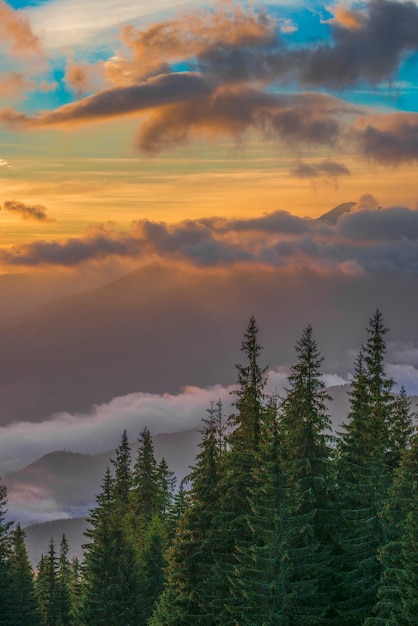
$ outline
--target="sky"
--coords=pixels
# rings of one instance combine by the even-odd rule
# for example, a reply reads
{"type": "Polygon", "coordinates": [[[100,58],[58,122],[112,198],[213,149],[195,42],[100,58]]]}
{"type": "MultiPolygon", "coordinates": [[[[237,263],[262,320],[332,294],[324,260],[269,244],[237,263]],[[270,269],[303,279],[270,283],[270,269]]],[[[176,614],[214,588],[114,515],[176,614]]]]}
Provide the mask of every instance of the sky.
{"type": "MultiPolygon", "coordinates": [[[[132,271],[140,272],[153,263],[184,277],[188,311],[206,289],[207,310],[213,309],[230,336],[235,319],[234,343],[239,361],[239,338],[254,310],[266,326],[264,340],[269,343],[277,306],[276,344],[282,342],[284,354],[270,357],[271,372],[283,372],[291,362],[290,350],[308,322],[318,329],[328,361],[324,371],[340,382],[349,382],[356,349],[364,339],[364,330],[376,307],[381,308],[390,328],[389,372],[412,393],[418,392],[417,284],[418,270],[418,2],[401,0],[237,2],[163,1],[101,0],[0,1],[0,268],[1,324],[6,328],[13,315],[28,315],[38,306],[49,306],[54,300],[104,286],[132,271]],[[228,308],[213,287],[216,275],[228,292],[228,308]],[[241,295],[248,280],[253,283],[247,299],[241,295]],[[339,362],[332,350],[342,350],[339,362]]],[[[104,424],[122,398],[140,414],[136,400],[151,391],[139,382],[120,395],[106,379],[110,397],[96,397],[99,409],[71,414],[63,401],[59,417],[31,423],[30,411],[17,423],[0,407],[8,441],[49,441],[51,446],[81,443],[86,423],[104,424]]],[[[164,305],[182,326],[187,313],[164,277],[164,297],[149,299],[149,315],[158,320],[164,305]]],[[[203,375],[196,383],[185,376],[180,387],[200,389],[203,406],[209,396],[205,385],[228,389],[232,379],[200,366],[203,375]]],[[[155,394],[158,407],[173,397],[188,403],[189,392],[165,389],[163,380],[155,394]]],[[[182,358],[194,363],[205,341],[204,335],[184,348],[182,358]]],[[[3,448],[11,467],[18,460],[18,443],[3,448]]],[[[55,345],[47,327],[42,338],[45,352],[55,345]]],[[[17,337],[9,354],[19,355],[25,339],[17,337]]],[[[14,368],[7,353],[2,368],[13,377],[14,368]]],[[[22,378],[17,373],[14,388],[18,395],[22,378]]],[[[145,295],[153,285],[141,278],[145,295]]],[[[145,337],[146,350],[151,350],[153,340],[145,337]]],[[[74,328],[84,315],[81,306],[74,328]]],[[[197,318],[192,337],[199,336],[197,318]]],[[[119,316],[113,329],[124,325],[119,316]]],[[[155,418],[160,430],[165,422],[155,418]]]]}

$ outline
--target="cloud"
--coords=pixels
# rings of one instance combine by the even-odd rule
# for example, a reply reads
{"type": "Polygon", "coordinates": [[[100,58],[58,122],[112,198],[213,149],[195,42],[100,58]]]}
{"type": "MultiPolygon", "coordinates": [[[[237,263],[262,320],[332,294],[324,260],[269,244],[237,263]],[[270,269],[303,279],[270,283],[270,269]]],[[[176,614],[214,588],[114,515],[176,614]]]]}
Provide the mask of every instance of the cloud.
{"type": "Polygon", "coordinates": [[[20,215],[22,219],[26,220],[30,220],[42,222],[55,222],[56,220],[47,216],[47,210],[44,206],[40,205],[27,205],[22,202],[14,200],[9,201],[5,201],[3,204],[3,210],[20,215]]]}
{"type": "Polygon", "coordinates": [[[20,72],[11,72],[5,73],[0,73],[0,96],[4,98],[12,98],[21,97],[28,92],[37,91],[45,92],[50,91],[56,88],[56,84],[45,81],[38,82],[27,78],[20,72]]]}
{"type": "Polygon", "coordinates": [[[99,65],[90,64],[84,61],[76,62],[70,57],[67,62],[64,79],[68,88],[76,93],[77,97],[80,98],[88,93],[96,91],[99,85],[101,87],[103,82],[102,71],[99,65]]]}
{"type": "Polygon", "coordinates": [[[377,199],[371,194],[366,193],[361,196],[357,202],[351,209],[351,211],[367,209],[365,210],[375,210],[379,208],[379,203],[377,199]]]}
{"type": "MultiPolygon", "coordinates": [[[[155,15],[156,7],[155,3],[148,0],[143,0],[139,3],[135,0],[90,0],[86,2],[82,0],[54,0],[54,2],[41,3],[27,8],[27,12],[33,25],[38,32],[42,32],[44,44],[53,51],[68,46],[103,46],[108,42],[113,40],[116,33],[123,25],[131,21],[148,20],[155,15]]],[[[157,11],[161,12],[177,10],[183,6],[190,6],[190,0],[160,0],[157,11]]]]}
{"type": "Polygon", "coordinates": [[[134,56],[129,57],[117,56],[105,64],[108,78],[116,85],[139,82],[146,77],[162,71],[169,71],[170,64],[201,56],[211,50],[221,48],[256,48],[276,41],[276,21],[268,16],[264,10],[230,3],[226,4],[218,3],[215,9],[203,9],[187,14],[183,13],[177,18],[153,24],[144,30],[140,30],[131,26],[126,26],[122,32],[122,40],[134,56]]]}
{"type": "Polygon", "coordinates": [[[12,166],[9,162],[4,159],[0,159],[0,167],[2,167],[11,168],[12,166]]]}
{"type": "Polygon", "coordinates": [[[91,414],[73,414],[63,413],[40,423],[19,422],[0,429],[0,457],[4,465],[16,463],[24,451],[25,459],[33,459],[55,450],[66,449],[87,453],[98,453],[117,447],[122,432],[125,428],[133,440],[146,425],[153,435],[162,432],[174,432],[200,427],[202,420],[211,401],[221,399],[225,401],[226,407],[230,406],[230,392],[232,388],[217,386],[207,388],[187,387],[179,394],[162,394],[134,393],[115,398],[108,403],[96,407],[91,414]]]}
{"type": "Polygon", "coordinates": [[[418,6],[412,2],[399,2],[391,0],[369,0],[366,13],[344,10],[340,4],[334,10],[336,19],[331,21],[331,35],[332,43],[315,46],[309,51],[304,51],[299,61],[300,65],[297,71],[300,82],[311,86],[318,85],[333,87],[345,87],[364,80],[372,85],[391,78],[407,54],[415,52],[418,48],[418,6]]]}
{"type": "MultiPolygon", "coordinates": [[[[136,113],[169,104],[173,102],[193,100],[204,94],[211,94],[211,87],[200,75],[191,73],[175,73],[151,78],[141,84],[105,90],[77,102],[63,106],[55,111],[45,113],[29,120],[30,125],[34,127],[43,127],[67,125],[117,117],[136,113]]],[[[28,122],[28,117],[23,122],[28,122]]]]}
{"type": "Polygon", "coordinates": [[[241,231],[260,231],[295,234],[300,234],[306,232],[309,228],[306,220],[283,210],[280,210],[265,214],[261,217],[231,220],[225,220],[223,225],[219,222],[214,221],[214,227],[219,231],[225,230],[241,231]]]}
{"type": "Polygon", "coordinates": [[[365,12],[351,9],[347,3],[340,3],[334,6],[328,7],[328,11],[333,14],[333,18],[324,21],[327,23],[340,27],[357,30],[365,27],[367,23],[367,16],[365,12]]]}
{"type": "Polygon", "coordinates": [[[339,117],[342,112],[351,113],[355,108],[334,97],[323,94],[310,93],[289,95],[271,94],[244,87],[226,88],[219,88],[213,91],[209,99],[205,95],[197,102],[188,102],[165,107],[153,112],[137,131],[136,146],[141,150],[147,152],[155,152],[173,144],[178,144],[194,137],[212,138],[220,136],[231,136],[239,142],[252,130],[262,136],[278,140],[286,145],[289,150],[296,151],[305,146],[336,144],[344,132],[339,117]]]}
{"type": "Polygon", "coordinates": [[[40,42],[38,38],[34,33],[25,14],[20,11],[16,11],[8,4],[4,0],[0,0],[0,35],[2,39],[10,44],[11,52],[19,56],[27,57],[34,54],[41,55],[42,51],[40,42]]]}
{"type": "Polygon", "coordinates": [[[367,157],[378,163],[394,166],[404,163],[415,163],[418,158],[418,113],[392,113],[372,116],[360,117],[354,126],[353,131],[362,153],[367,157]]]}
{"type": "Polygon", "coordinates": [[[41,266],[50,266],[73,267],[87,261],[102,259],[113,256],[134,258],[139,256],[141,241],[128,235],[119,234],[101,227],[87,230],[83,238],[70,238],[60,241],[36,241],[16,246],[11,250],[6,249],[0,250],[0,262],[12,266],[32,267],[41,266]]]}
{"type": "Polygon", "coordinates": [[[405,207],[393,207],[382,210],[376,210],[376,205],[344,215],[340,219],[338,225],[338,232],[343,236],[358,241],[362,240],[367,241],[371,246],[373,241],[383,241],[390,242],[398,240],[405,243],[405,252],[407,249],[407,240],[416,242],[418,239],[418,211],[409,209],[405,207]]]}
{"type": "Polygon", "coordinates": [[[309,164],[301,162],[298,166],[291,171],[292,175],[298,178],[307,178],[309,179],[324,178],[335,182],[340,176],[350,176],[350,171],[344,164],[333,161],[326,160],[318,163],[309,164]]]}
{"type": "Polygon", "coordinates": [[[240,80],[263,80],[288,84],[294,81],[305,87],[324,87],[341,89],[363,82],[375,85],[384,80],[390,79],[408,54],[414,53],[418,48],[418,7],[413,2],[398,2],[391,0],[369,0],[365,12],[354,12],[339,5],[331,10],[336,15],[329,22],[331,39],[326,43],[312,43],[296,46],[289,45],[279,37],[258,49],[226,46],[214,47],[201,54],[198,60],[199,69],[231,81],[234,76],[240,80]]]}
{"type": "MultiPolygon", "coordinates": [[[[95,454],[115,448],[119,443],[122,432],[125,428],[131,441],[147,426],[152,434],[180,432],[185,430],[199,428],[211,402],[221,399],[225,416],[231,413],[236,385],[224,386],[219,384],[209,387],[186,386],[179,394],[154,394],[137,392],[114,398],[110,402],[96,406],[90,414],[77,414],[61,413],[39,423],[19,422],[0,428],[0,457],[2,465],[1,469],[25,463],[52,451],[65,449],[85,453],[95,454]]],[[[283,398],[287,384],[288,368],[281,366],[268,371],[268,380],[265,391],[267,395],[279,394],[283,398]]],[[[346,384],[346,380],[334,374],[324,374],[324,380],[327,385],[346,384]]],[[[27,494],[37,499],[40,494],[27,494]]]]}
{"type": "MultiPolygon", "coordinates": [[[[305,88],[342,88],[366,82],[374,84],[390,79],[408,55],[418,50],[418,8],[414,3],[389,0],[371,0],[362,11],[354,11],[342,3],[330,9],[335,16],[328,21],[330,31],[328,42],[291,43],[291,33],[283,37],[283,23],[270,15],[267,10],[230,3],[219,3],[213,8],[186,12],[140,29],[126,24],[122,30],[122,49],[113,54],[102,66],[68,61],[65,80],[67,85],[80,96],[95,89],[100,91],[50,111],[42,111],[32,116],[9,109],[0,110],[0,121],[6,127],[27,129],[71,126],[136,114],[142,121],[134,141],[138,149],[150,153],[197,138],[209,140],[224,136],[240,142],[252,133],[277,140],[296,153],[304,146],[345,146],[384,164],[416,161],[418,150],[416,144],[416,114],[365,115],[366,109],[322,93],[280,93],[279,88],[290,83],[305,88]],[[107,87],[103,88],[99,74],[102,70],[107,87]]],[[[294,172],[296,176],[333,180],[349,173],[343,164],[325,161],[316,165],[300,164],[294,172]]]]}
{"type": "Polygon", "coordinates": [[[391,273],[414,274],[418,273],[418,211],[405,207],[378,208],[378,201],[369,194],[364,194],[351,210],[338,213],[332,221],[314,220],[294,216],[284,211],[276,211],[257,218],[228,219],[212,217],[169,224],[145,219],[133,221],[128,231],[119,231],[111,226],[99,226],[88,229],[82,236],[50,241],[35,241],[17,245],[13,248],[0,250],[0,263],[10,267],[57,267],[68,268],[80,266],[86,263],[119,258],[143,263],[154,259],[200,267],[260,266],[293,270],[304,268],[319,272],[323,271],[354,275],[364,272],[374,275],[391,273]]]}

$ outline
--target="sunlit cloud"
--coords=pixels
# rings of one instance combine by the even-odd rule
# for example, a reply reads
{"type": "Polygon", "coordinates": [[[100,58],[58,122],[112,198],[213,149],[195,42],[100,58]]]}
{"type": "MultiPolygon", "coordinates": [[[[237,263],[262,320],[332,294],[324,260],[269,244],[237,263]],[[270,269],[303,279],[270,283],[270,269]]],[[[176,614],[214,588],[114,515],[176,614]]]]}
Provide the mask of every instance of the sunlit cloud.
{"type": "MultiPolygon", "coordinates": [[[[14,246],[14,249],[0,250],[0,263],[10,267],[76,267],[84,263],[112,258],[129,259],[145,262],[154,259],[182,263],[199,267],[225,267],[244,264],[269,267],[296,268],[307,267],[318,271],[387,273],[418,273],[418,210],[400,206],[380,208],[377,200],[370,194],[364,194],[357,203],[345,203],[343,212],[334,214],[334,219],[325,218],[313,220],[294,216],[285,211],[277,211],[258,218],[227,219],[223,218],[203,218],[170,224],[143,219],[133,221],[128,231],[119,231],[110,225],[89,228],[82,237],[48,241],[35,241],[14,246]]],[[[29,209],[23,205],[19,210],[28,213],[29,209]]]]}
{"type": "Polygon", "coordinates": [[[349,2],[342,2],[332,6],[327,7],[327,10],[333,14],[333,18],[324,21],[327,23],[349,29],[357,30],[365,27],[367,20],[367,14],[363,11],[355,10],[351,8],[349,2]]]}
{"type": "Polygon", "coordinates": [[[380,0],[371,0],[364,12],[354,12],[342,5],[334,8],[335,18],[330,21],[330,37],[327,43],[315,43],[292,46],[281,38],[278,23],[266,10],[235,4],[217,4],[214,9],[190,11],[139,29],[131,24],[122,29],[122,44],[126,47],[111,56],[103,65],[68,62],[65,80],[68,87],[80,96],[96,88],[96,93],[52,110],[30,115],[7,109],[0,110],[0,120],[5,127],[28,129],[72,126],[131,115],[141,115],[142,121],[134,141],[139,149],[151,153],[194,139],[210,140],[223,135],[242,142],[250,132],[275,138],[296,150],[301,145],[347,146],[385,165],[416,161],[417,151],[414,142],[415,114],[365,115],[365,109],[323,93],[280,93],[279,88],[291,81],[303,87],[342,89],[365,81],[373,85],[391,79],[406,55],[418,50],[418,8],[415,4],[380,0]],[[90,79],[101,71],[112,86],[104,88],[90,79]],[[182,72],[174,66],[183,63],[182,72]]]}
{"type": "Polygon", "coordinates": [[[38,81],[27,78],[21,72],[11,72],[5,73],[3,71],[0,75],[0,97],[11,99],[22,98],[27,94],[34,91],[45,92],[54,90],[57,87],[55,83],[44,80],[38,81]]]}
{"type": "Polygon", "coordinates": [[[2,42],[9,44],[11,52],[16,55],[26,57],[33,54],[38,55],[43,54],[39,39],[34,33],[27,17],[23,12],[15,10],[8,4],[4,0],[0,0],[0,34],[2,38],[2,42]]]}

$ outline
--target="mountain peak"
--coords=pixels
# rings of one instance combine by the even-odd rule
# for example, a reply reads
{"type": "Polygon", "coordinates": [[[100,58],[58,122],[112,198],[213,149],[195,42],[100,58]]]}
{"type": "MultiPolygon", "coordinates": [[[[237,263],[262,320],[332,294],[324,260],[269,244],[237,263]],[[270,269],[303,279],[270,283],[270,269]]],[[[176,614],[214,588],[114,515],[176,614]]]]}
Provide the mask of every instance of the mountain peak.
{"type": "Polygon", "coordinates": [[[344,214],[351,211],[352,207],[356,205],[356,202],[346,202],[340,204],[318,218],[315,221],[323,222],[330,225],[335,225],[340,217],[344,214]]]}

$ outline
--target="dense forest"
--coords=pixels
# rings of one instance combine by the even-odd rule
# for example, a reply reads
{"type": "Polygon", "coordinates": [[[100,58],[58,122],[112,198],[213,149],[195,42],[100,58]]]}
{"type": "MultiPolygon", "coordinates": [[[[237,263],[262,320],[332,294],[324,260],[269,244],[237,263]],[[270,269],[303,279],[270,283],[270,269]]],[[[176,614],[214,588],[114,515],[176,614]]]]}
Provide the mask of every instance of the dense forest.
{"type": "Polygon", "coordinates": [[[141,431],[137,456],[133,459],[126,431],[105,475],[95,509],[90,514],[83,561],[70,560],[65,535],[58,547],[52,541],[34,572],[29,564],[22,527],[6,523],[7,492],[0,484],[0,624],[10,626],[218,626],[413,626],[418,625],[418,435],[414,426],[415,414],[403,387],[396,394],[394,381],[385,374],[385,327],[379,310],[370,320],[365,341],[355,361],[350,394],[350,411],[340,433],[332,433],[327,408],[328,397],[321,373],[322,359],[309,325],[296,345],[296,363],[291,367],[285,398],[265,394],[267,368],[263,366],[256,322],[252,317],[242,340],[242,364],[237,365],[237,382],[232,415],[224,417],[221,402],[212,402],[202,422],[200,449],[189,477],[178,486],[164,459],[158,464],[148,428],[141,431]]]}

